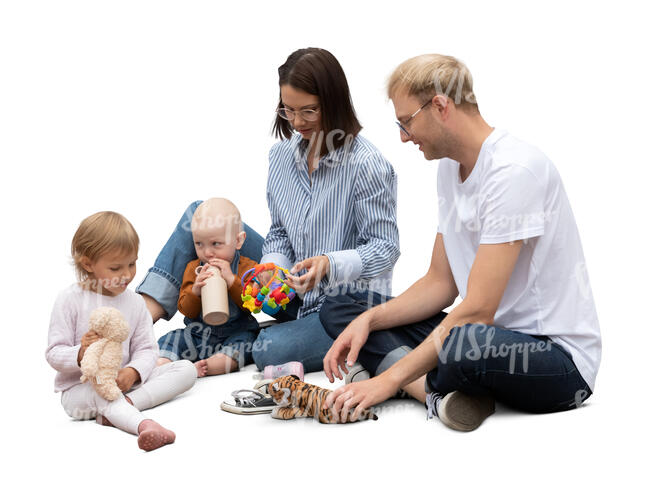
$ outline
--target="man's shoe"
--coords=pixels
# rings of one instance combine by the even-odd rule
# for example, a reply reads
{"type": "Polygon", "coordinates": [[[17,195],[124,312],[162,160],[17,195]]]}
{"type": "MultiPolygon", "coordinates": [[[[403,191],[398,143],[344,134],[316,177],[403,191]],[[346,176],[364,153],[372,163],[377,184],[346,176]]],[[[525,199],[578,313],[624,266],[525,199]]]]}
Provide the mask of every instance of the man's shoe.
{"type": "Polygon", "coordinates": [[[494,398],[488,395],[475,397],[467,395],[459,391],[454,391],[442,397],[436,393],[427,394],[427,406],[429,417],[434,416],[438,416],[443,423],[449,428],[460,431],[472,431],[479,427],[486,418],[495,412],[495,402],[494,398]]]}
{"type": "Polygon", "coordinates": [[[345,376],[344,381],[346,385],[352,383],[361,381],[366,380],[371,378],[369,371],[364,368],[361,364],[356,363],[348,369],[348,373],[345,376]]]}
{"type": "MultiPolygon", "coordinates": [[[[345,383],[346,385],[351,383],[363,381],[371,378],[369,371],[364,368],[361,364],[355,363],[349,370],[345,377],[345,383]]],[[[398,399],[408,399],[412,398],[408,393],[401,389],[397,390],[399,391],[391,398],[398,399]]]]}

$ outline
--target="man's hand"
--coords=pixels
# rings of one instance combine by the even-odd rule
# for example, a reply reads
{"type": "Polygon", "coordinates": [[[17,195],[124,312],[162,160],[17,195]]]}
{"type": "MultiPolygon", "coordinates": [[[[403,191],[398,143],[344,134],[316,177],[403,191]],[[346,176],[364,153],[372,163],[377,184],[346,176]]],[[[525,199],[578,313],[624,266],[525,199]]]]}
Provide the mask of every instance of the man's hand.
{"type": "Polygon", "coordinates": [[[304,293],[313,289],[323,278],[329,274],[330,263],[326,255],[308,258],[295,264],[289,273],[296,273],[302,270],[307,270],[307,273],[299,277],[293,276],[289,276],[287,280],[287,285],[300,293],[304,293]]]}
{"type": "Polygon", "coordinates": [[[94,330],[90,330],[82,336],[80,349],[78,353],[77,361],[79,366],[82,359],[88,347],[93,343],[100,340],[99,336],[94,330]]]}
{"type": "Polygon", "coordinates": [[[336,339],[328,351],[323,361],[324,371],[330,382],[334,382],[334,375],[341,380],[343,377],[338,368],[341,367],[344,373],[348,373],[347,366],[351,366],[356,362],[359,352],[367,340],[370,332],[370,316],[368,312],[364,312],[352,321],[336,339]]]}
{"type": "Polygon", "coordinates": [[[116,380],[119,389],[123,392],[127,392],[134,384],[140,380],[139,373],[134,368],[130,367],[123,367],[118,373],[116,380]]]}
{"type": "Polygon", "coordinates": [[[357,420],[363,411],[386,400],[395,394],[400,387],[395,384],[383,374],[371,379],[342,386],[336,390],[327,397],[323,409],[330,408],[333,420],[339,423],[353,422],[357,420]]]}

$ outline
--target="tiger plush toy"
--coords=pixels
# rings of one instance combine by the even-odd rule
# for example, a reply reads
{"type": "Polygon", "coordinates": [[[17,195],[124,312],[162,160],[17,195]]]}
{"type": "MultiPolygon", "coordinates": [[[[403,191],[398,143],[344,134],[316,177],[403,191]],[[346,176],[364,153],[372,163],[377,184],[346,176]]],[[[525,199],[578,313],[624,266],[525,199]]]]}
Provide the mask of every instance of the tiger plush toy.
{"type": "MultiPolygon", "coordinates": [[[[268,392],[277,406],[273,410],[271,414],[273,418],[286,420],[291,419],[312,417],[325,424],[336,423],[329,409],[321,409],[327,397],[333,391],[303,382],[295,374],[275,379],[268,384],[268,392]]],[[[358,420],[366,420],[370,419],[377,420],[377,416],[371,410],[364,410],[358,420]]]]}

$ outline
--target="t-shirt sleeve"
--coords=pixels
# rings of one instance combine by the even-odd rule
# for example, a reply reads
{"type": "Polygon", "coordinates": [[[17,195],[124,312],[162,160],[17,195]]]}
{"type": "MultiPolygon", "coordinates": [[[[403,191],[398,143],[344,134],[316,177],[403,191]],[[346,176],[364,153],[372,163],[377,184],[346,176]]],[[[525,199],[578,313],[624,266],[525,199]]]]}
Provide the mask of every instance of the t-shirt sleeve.
{"type": "Polygon", "coordinates": [[[545,188],[532,172],[524,167],[517,165],[507,165],[493,172],[485,183],[485,187],[480,197],[479,217],[481,222],[480,244],[494,244],[517,241],[540,236],[544,233],[544,210],[545,188]]]}

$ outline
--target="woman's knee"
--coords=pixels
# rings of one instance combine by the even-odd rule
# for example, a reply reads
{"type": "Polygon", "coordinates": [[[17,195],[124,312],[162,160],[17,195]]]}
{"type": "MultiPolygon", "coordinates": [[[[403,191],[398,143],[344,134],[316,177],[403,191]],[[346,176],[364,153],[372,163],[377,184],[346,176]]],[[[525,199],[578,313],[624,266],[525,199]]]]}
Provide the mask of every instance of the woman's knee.
{"type": "Polygon", "coordinates": [[[273,336],[268,334],[268,329],[262,329],[252,345],[251,354],[254,362],[259,370],[263,370],[265,366],[274,364],[274,360],[272,351],[273,343],[273,336]]]}

